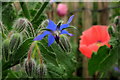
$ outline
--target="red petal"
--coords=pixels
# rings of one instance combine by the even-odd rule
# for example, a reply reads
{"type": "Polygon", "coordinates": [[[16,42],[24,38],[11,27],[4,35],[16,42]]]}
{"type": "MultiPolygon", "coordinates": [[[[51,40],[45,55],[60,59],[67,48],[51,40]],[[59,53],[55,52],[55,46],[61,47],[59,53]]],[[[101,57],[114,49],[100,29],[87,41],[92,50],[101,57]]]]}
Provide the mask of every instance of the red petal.
{"type": "Polygon", "coordinates": [[[95,43],[93,44],[92,44],[89,46],[87,47],[90,49],[94,52],[98,52],[96,51],[98,50],[100,46],[99,46],[95,43]]]}
{"type": "Polygon", "coordinates": [[[104,42],[103,44],[109,47],[110,49],[110,43],[109,45],[108,41],[104,42]]]}
{"type": "Polygon", "coordinates": [[[92,51],[85,45],[80,45],[79,49],[83,55],[84,55],[89,58],[91,58],[92,51]]]}

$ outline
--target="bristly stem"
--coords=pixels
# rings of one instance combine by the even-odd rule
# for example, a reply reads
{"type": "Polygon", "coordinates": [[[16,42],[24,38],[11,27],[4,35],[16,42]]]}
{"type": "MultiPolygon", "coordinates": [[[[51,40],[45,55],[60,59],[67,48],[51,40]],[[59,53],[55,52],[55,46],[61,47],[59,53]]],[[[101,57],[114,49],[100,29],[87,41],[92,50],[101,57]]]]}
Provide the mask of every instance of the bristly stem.
{"type": "Polygon", "coordinates": [[[44,10],[48,4],[50,2],[44,2],[44,3],[41,7],[37,12],[33,18],[34,19],[30,22],[34,23],[33,22],[38,20],[44,10]]]}
{"type": "Polygon", "coordinates": [[[41,53],[39,48],[37,44],[36,45],[37,51],[40,58],[40,64],[43,64],[43,61],[41,53]]]}
{"type": "Polygon", "coordinates": [[[30,47],[28,51],[28,57],[27,55],[29,61],[31,58],[31,54],[35,43],[33,42],[30,47]]]}
{"type": "Polygon", "coordinates": [[[102,72],[99,78],[99,80],[102,78],[104,78],[104,74],[106,73],[102,72]]]}
{"type": "Polygon", "coordinates": [[[30,20],[30,14],[27,6],[25,2],[19,2],[23,11],[25,17],[30,20]]]}

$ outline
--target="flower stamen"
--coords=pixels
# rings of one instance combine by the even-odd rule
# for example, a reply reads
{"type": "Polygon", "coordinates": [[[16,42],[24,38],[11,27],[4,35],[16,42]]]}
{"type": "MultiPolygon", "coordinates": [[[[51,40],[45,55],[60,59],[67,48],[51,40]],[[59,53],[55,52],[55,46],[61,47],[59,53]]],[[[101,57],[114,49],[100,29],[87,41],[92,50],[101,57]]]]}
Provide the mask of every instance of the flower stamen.
{"type": "Polygon", "coordinates": [[[102,43],[102,41],[100,40],[97,41],[97,46],[100,47],[102,43]]]}

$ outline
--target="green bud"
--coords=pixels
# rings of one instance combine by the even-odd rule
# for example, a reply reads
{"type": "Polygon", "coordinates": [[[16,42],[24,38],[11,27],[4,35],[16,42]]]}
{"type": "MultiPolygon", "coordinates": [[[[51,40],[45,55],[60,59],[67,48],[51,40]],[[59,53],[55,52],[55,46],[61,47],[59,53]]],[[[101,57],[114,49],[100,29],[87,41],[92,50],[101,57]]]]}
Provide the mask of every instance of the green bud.
{"type": "Polygon", "coordinates": [[[113,26],[110,25],[108,28],[108,33],[112,36],[114,36],[115,31],[113,26]]]}
{"type": "Polygon", "coordinates": [[[5,27],[1,21],[0,22],[0,30],[2,34],[2,38],[6,38],[6,35],[8,32],[7,28],[5,27]]]}
{"type": "Polygon", "coordinates": [[[32,26],[31,22],[25,18],[19,18],[19,19],[15,21],[14,25],[14,29],[18,32],[22,32],[27,31],[31,37],[34,37],[35,35],[34,28],[32,26]]]}
{"type": "Polygon", "coordinates": [[[62,24],[64,22],[61,20],[57,23],[57,26],[59,29],[62,24]]]}
{"type": "Polygon", "coordinates": [[[19,32],[21,32],[26,28],[27,24],[26,23],[26,19],[22,18],[19,18],[19,19],[15,21],[14,25],[14,29],[19,32]]]}
{"type": "Polygon", "coordinates": [[[30,59],[29,61],[29,59],[25,59],[24,67],[26,72],[28,76],[30,76],[34,75],[36,67],[36,63],[35,63],[34,59],[30,59]]]}
{"type": "Polygon", "coordinates": [[[41,64],[37,66],[36,69],[36,74],[38,78],[44,78],[47,72],[47,69],[45,64],[41,64]]]}
{"type": "Polygon", "coordinates": [[[114,20],[114,22],[116,25],[120,25],[120,16],[116,16],[114,20]]]}
{"type": "Polygon", "coordinates": [[[14,25],[14,29],[19,32],[21,32],[29,25],[29,21],[27,19],[23,18],[19,18],[19,19],[15,21],[14,25]]]}
{"type": "Polygon", "coordinates": [[[45,20],[41,23],[40,28],[44,28],[48,25],[49,21],[47,18],[46,20],[45,20]]]}
{"type": "Polygon", "coordinates": [[[60,37],[59,44],[62,49],[66,52],[71,52],[71,47],[69,39],[64,35],[61,35],[60,37]]]}
{"type": "Polygon", "coordinates": [[[3,34],[4,32],[4,28],[2,22],[0,20],[0,30],[3,34]]]}
{"type": "Polygon", "coordinates": [[[21,37],[20,33],[15,33],[11,36],[10,43],[10,48],[11,52],[12,52],[17,49],[22,41],[22,35],[21,37]]]}
{"type": "Polygon", "coordinates": [[[10,42],[10,41],[11,40],[7,39],[3,41],[2,52],[3,58],[6,60],[8,60],[8,58],[10,54],[9,46],[10,42]]]}
{"type": "Polygon", "coordinates": [[[41,26],[40,24],[36,31],[36,34],[40,34],[41,33],[41,29],[45,29],[49,22],[49,20],[47,19],[43,21],[42,20],[41,26]]]}

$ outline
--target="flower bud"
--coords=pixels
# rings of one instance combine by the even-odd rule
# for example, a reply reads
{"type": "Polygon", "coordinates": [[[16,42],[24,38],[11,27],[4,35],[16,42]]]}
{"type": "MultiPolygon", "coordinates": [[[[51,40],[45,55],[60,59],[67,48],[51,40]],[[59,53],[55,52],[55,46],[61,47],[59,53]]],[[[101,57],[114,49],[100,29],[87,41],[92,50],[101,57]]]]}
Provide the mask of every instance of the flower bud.
{"type": "Polygon", "coordinates": [[[60,37],[59,44],[62,49],[66,52],[71,52],[71,48],[70,41],[68,39],[65,35],[61,35],[60,37]]]}
{"type": "Polygon", "coordinates": [[[49,21],[47,18],[46,20],[42,21],[41,26],[40,24],[37,30],[36,29],[37,34],[40,34],[41,33],[41,29],[43,29],[48,25],[49,21]]]}
{"type": "Polygon", "coordinates": [[[9,48],[10,41],[11,40],[7,39],[3,41],[2,54],[4,59],[7,60],[8,60],[9,53],[10,55],[9,48]]]}
{"type": "Polygon", "coordinates": [[[12,52],[17,49],[20,44],[22,41],[22,35],[21,37],[20,33],[15,33],[11,36],[10,43],[10,48],[11,52],[12,52]]]}
{"type": "Polygon", "coordinates": [[[0,22],[0,30],[2,34],[2,38],[6,38],[6,33],[8,33],[8,30],[7,29],[1,21],[0,22]]]}
{"type": "Polygon", "coordinates": [[[0,30],[3,34],[4,32],[4,27],[1,21],[0,22],[0,30]]]}
{"type": "Polygon", "coordinates": [[[38,78],[44,78],[47,72],[47,69],[45,64],[41,64],[39,65],[38,65],[36,69],[36,73],[38,78]]]}
{"type": "Polygon", "coordinates": [[[116,25],[120,25],[120,16],[116,16],[114,20],[114,22],[116,25]]]}
{"type": "Polygon", "coordinates": [[[34,60],[35,59],[32,59],[28,60],[30,59],[25,59],[24,67],[26,72],[28,76],[30,76],[34,75],[35,71],[36,64],[34,60]]]}
{"type": "Polygon", "coordinates": [[[21,32],[25,29],[26,25],[26,19],[22,18],[20,18],[17,20],[16,21],[14,25],[15,30],[18,30],[16,31],[21,32]]]}
{"type": "Polygon", "coordinates": [[[23,18],[20,18],[17,20],[16,21],[14,24],[14,29],[19,32],[21,32],[29,25],[29,21],[27,19],[23,18]]]}
{"type": "Polygon", "coordinates": [[[116,30],[119,34],[120,30],[120,16],[116,16],[114,20],[114,22],[116,26],[116,30]]]}
{"type": "Polygon", "coordinates": [[[68,8],[66,4],[65,4],[59,3],[61,4],[58,4],[57,10],[57,14],[61,17],[66,15],[68,11],[68,8]]]}
{"type": "Polygon", "coordinates": [[[108,28],[108,33],[112,36],[114,36],[114,31],[115,33],[114,27],[110,25],[108,28]]]}

